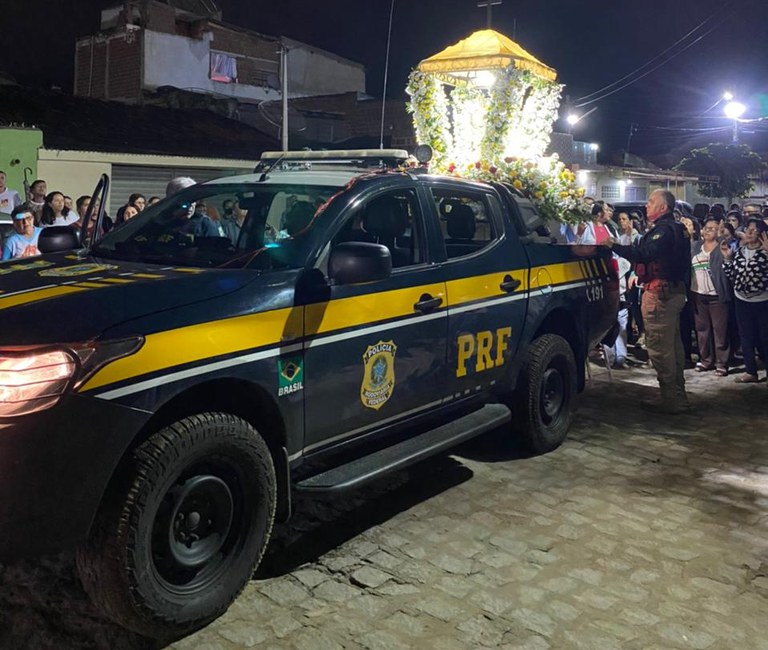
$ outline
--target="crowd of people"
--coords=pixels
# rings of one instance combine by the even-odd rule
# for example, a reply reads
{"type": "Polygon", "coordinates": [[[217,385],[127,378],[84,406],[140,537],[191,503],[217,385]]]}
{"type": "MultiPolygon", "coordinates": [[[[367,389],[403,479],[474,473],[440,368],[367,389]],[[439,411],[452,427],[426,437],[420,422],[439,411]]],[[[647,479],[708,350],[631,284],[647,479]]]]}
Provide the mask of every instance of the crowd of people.
{"type": "MultiPolygon", "coordinates": [[[[18,193],[5,186],[5,174],[0,171],[0,211],[10,213],[14,231],[5,241],[2,251],[2,260],[39,255],[38,238],[43,228],[53,226],[65,226],[80,230],[91,203],[91,197],[87,195],[80,196],[75,201],[69,196],[58,190],[48,191],[46,180],[38,179],[31,183],[26,201],[22,201],[18,193]]],[[[105,214],[101,227],[106,231],[125,222],[143,210],[144,206],[159,201],[159,197],[152,197],[147,201],[143,195],[137,193],[130,196],[128,202],[119,209],[115,220],[105,214]]]]}
{"type": "Polygon", "coordinates": [[[734,369],[743,366],[744,372],[734,378],[737,383],[758,383],[758,358],[768,362],[768,206],[750,203],[743,206],[715,204],[694,215],[681,208],[670,192],[656,190],[649,198],[645,214],[639,211],[614,211],[613,206],[603,201],[593,202],[590,221],[574,226],[563,226],[562,233],[570,243],[605,245],[611,247],[619,264],[621,298],[618,318],[620,335],[605,361],[617,368],[626,368],[631,361],[627,358],[628,343],[645,348],[659,379],[661,399],[646,405],[668,413],[685,412],[688,407],[683,370],[687,367],[725,377],[734,369]],[[698,356],[694,364],[694,348],[698,356]]]}
{"type": "MultiPolygon", "coordinates": [[[[9,202],[3,211],[11,213],[14,232],[7,237],[2,249],[2,260],[39,255],[38,238],[43,228],[53,226],[70,227],[80,232],[91,203],[92,197],[85,195],[79,197],[72,206],[72,199],[59,191],[48,192],[46,181],[37,179],[30,186],[27,201],[22,203],[16,192],[8,191],[9,202]]],[[[183,215],[184,224],[178,229],[180,234],[202,237],[225,238],[236,247],[247,212],[240,204],[237,197],[224,199],[220,206],[199,199],[187,207],[188,213],[183,215]]],[[[278,229],[266,225],[265,236],[273,241],[290,236],[307,224],[318,206],[299,201],[296,196],[289,196],[285,212],[278,229]]],[[[141,193],[133,193],[128,197],[128,201],[117,210],[114,218],[105,213],[101,222],[102,234],[120,227],[132,219],[146,207],[160,201],[159,197],[153,196],[148,199],[141,193]]],[[[171,180],[166,186],[166,197],[196,183],[193,178],[178,177],[171,180]]],[[[95,224],[95,215],[88,223],[89,237],[95,224]]],[[[0,173],[0,182],[4,182],[4,174],[0,173]]],[[[6,195],[0,190],[0,201],[6,195]]],[[[97,204],[92,212],[96,215],[97,204]]]]}
{"type": "MultiPolygon", "coordinates": [[[[57,190],[49,192],[45,180],[35,180],[30,186],[26,201],[22,201],[18,193],[5,187],[5,174],[0,171],[0,211],[10,213],[14,231],[6,239],[1,251],[3,260],[39,255],[38,238],[43,228],[51,226],[65,226],[73,228],[79,232],[91,204],[92,197],[87,195],[80,196],[73,203],[72,198],[57,190]]],[[[196,236],[227,237],[235,246],[246,214],[240,207],[237,200],[225,200],[221,206],[206,205],[205,201],[199,201],[190,206],[190,213],[183,230],[196,236]]],[[[101,224],[103,234],[122,226],[149,206],[161,200],[159,196],[147,197],[140,193],[132,193],[125,204],[117,210],[114,217],[104,214],[101,224]]],[[[171,179],[166,188],[166,197],[196,183],[189,176],[171,179]]],[[[89,236],[95,223],[95,215],[89,222],[89,236]]],[[[99,205],[95,205],[93,211],[94,216],[99,205]]]]}

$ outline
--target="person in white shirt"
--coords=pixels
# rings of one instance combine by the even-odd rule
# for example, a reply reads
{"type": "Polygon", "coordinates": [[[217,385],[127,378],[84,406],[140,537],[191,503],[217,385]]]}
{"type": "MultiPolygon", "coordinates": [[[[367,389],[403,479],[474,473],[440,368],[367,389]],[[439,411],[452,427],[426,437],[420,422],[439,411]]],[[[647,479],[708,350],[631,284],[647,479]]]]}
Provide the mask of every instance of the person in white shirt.
{"type": "Polygon", "coordinates": [[[21,199],[18,193],[6,186],[6,175],[4,171],[0,171],[0,212],[2,212],[10,214],[17,206],[21,204],[21,199]]]}
{"type": "Polygon", "coordinates": [[[65,205],[63,192],[53,191],[46,196],[41,218],[41,225],[46,226],[68,226],[75,223],[80,219],[74,211],[70,211],[65,205]]]}

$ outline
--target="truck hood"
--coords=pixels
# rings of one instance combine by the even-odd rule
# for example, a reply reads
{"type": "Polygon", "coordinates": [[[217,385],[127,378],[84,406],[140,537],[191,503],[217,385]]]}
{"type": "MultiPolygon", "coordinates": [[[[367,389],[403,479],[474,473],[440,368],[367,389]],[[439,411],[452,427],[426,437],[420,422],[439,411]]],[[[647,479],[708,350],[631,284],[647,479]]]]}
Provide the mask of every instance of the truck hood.
{"type": "Polygon", "coordinates": [[[111,327],[147,315],[205,301],[237,291],[258,276],[257,271],[152,266],[134,263],[85,257],[62,253],[0,263],[0,345],[33,345],[92,340],[111,327]]]}

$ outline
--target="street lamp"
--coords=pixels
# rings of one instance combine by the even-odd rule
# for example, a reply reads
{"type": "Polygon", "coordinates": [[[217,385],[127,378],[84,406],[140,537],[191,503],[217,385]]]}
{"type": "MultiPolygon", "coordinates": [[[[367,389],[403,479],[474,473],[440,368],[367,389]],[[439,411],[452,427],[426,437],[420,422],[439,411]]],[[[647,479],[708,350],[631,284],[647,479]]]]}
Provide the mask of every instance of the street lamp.
{"type": "Polygon", "coordinates": [[[739,139],[738,129],[739,119],[744,113],[746,109],[745,105],[736,101],[728,101],[724,108],[724,113],[728,118],[733,120],[733,132],[732,143],[738,143],[739,139]]]}
{"type": "Polygon", "coordinates": [[[592,113],[598,108],[596,106],[581,115],[578,115],[574,113],[569,113],[566,118],[566,122],[568,123],[569,127],[568,132],[570,133],[573,126],[592,113]]]}

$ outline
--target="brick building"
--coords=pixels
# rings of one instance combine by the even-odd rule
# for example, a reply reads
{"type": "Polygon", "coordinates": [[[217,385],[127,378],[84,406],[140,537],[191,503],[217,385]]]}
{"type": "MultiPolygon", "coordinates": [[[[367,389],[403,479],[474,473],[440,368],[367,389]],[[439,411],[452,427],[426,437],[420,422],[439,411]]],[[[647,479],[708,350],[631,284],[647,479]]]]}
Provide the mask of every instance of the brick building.
{"type": "MultiPolygon", "coordinates": [[[[173,108],[206,109],[244,122],[278,139],[282,129],[281,48],[287,51],[290,147],[378,146],[381,135],[381,102],[365,94],[365,69],[363,65],[287,37],[270,36],[225,23],[213,0],[131,0],[102,11],[99,33],[79,38],[76,44],[74,92],[75,96],[173,108]]],[[[384,139],[386,146],[411,147],[415,144],[411,121],[405,110],[405,99],[387,101],[385,110],[384,139]]]]}
{"type": "Polygon", "coordinates": [[[225,23],[221,19],[221,13],[211,0],[129,0],[102,11],[99,33],[82,37],[76,41],[74,95],[140,104],[151,93],[168,86],[188,91],[241,101],[259,101],[280,99],[280,48],[288,48],[288,82],[290,97],[365,91],[365,70],[362,65],[294,40],[270,36],[225,23]]]}

